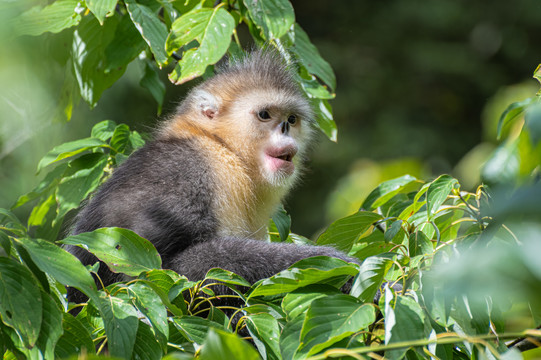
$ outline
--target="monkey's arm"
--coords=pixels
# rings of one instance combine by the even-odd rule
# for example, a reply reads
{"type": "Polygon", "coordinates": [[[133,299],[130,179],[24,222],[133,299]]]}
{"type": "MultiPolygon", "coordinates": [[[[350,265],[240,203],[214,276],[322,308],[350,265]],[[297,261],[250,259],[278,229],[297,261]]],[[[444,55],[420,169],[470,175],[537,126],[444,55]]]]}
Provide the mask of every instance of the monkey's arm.
{"type": "Polygon", "coordinates": [[[258,240],[231,238],[218,238],[206,242],[193,245],[178,255],[168,263],[164,264],[164,268],[169,268],[187,277],[191,280],[202,280],[209,269],[216,267],[231,271],[241,276],[251,283],[271,276],[287,268],[296,262],[309,257],[324,255],[341,259],[345,261],[358,263],[357,259],[350,258],[343,253],[333,248],[321,246],[306,246],[284,243],[269,243],[258,240]]]}

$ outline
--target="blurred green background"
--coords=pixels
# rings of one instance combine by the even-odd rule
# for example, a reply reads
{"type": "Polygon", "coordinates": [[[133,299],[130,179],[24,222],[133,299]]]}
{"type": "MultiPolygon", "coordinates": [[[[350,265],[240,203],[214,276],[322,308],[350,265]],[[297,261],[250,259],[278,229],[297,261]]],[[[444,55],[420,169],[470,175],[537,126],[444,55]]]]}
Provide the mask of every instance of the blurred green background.
{"type": "MultiPolygon", "coordinates": [[[[336,72],[338,84],[336,100],[331,101],[339,131],[337,144],[321,137],[314,149],[306,176],[285,204],[293,218],[293,231],[306,236],[313,236],[335,219],[355,211],[369,192],[382,181],[408,173],[425,179],[444,173],[454,174],[469,191],[478,184],[480,167],[495,144],[495,129],[499,116],[508,104],[534,95],[539,85],[530,76],[541,60],[541,52],[536,40],[541,30],[541,2],[536,0],[494,1],[423,0],[355,1],[293,0],[298,21],[336,72]]],[[[38,181],[35,171],[39,159],[52,147],[67,141],[88,136],[92,125],[106,119],[127,123],[139,132],[150,132],[160,119],[171,114],[182,95],[193,83],[175,87],[166,80],[166,71],[161,75],[168,88],[161,116],[157,114],[157,105],[150,94],[138,85],[143,70],[132,64],[121,80],[104,93],[97,107],[91,111],[82,100],[74,109],[71,122],[59,122],[58,104],[71,89],[61,89],[66,67],[62,64],[70,48],[69,32],[9,40],[6,19],[35,1],[23,0],[0,11],[0,207],[10,207],[18,196],[30,190],[38,181]]],[[[31,207],[21,207],[15,212],[24,219],[31,207]]]]}

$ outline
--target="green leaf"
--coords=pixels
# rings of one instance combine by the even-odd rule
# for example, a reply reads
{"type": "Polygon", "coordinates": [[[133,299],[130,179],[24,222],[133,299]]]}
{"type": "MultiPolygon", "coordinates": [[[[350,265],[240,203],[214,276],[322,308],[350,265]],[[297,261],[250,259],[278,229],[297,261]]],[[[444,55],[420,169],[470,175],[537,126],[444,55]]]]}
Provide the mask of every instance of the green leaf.
{"type": "Polygon", "coordinates": [[[38,172],[50,165],[65,159],[78,157],[84,154],[85,152],[95,150],[95,149],[108,147],[108,144],[97,138],[85,138],[65,143],[55,147],[44,156],[40,161],[38,165],[38,172]]]}
{"type": "Polygon", "coordinates": [[[10,257],[11,253],[11,241],[8,235],[2,231],[0,231],[0,245],[1,247],[0,252],[3,250],[2,256],[10,257]]]}
{"type": "Polygon", "coordinates": [[[57,33],[67,28],[77,25],[81,20],[81,16],[75,10],[80,0],[58,0],[45,7],[37,6],[33,7],[19,16],[12,20],[14,33],[16,36],[27,35],[36,36],[46,32],[57,33]]]}
{"type": "Polygon", "coordinates": [[[41,196],[48,191],[58,185],[62,175],[66,169],[67,165],[63,166],[59,166],[47,174],[43,180],[31,191],[19,197],[15,204],[11,207],[14,209],[27,203],[41,196]]]}
{"type": "MultiPolygon", "coordinates": [[[[173,287],[177,285],[172,278],[168,274],[168,270],[159,269],[161,270],[153,270],[140,274],[139,279],[143,280],[145,284],[153,289],[160,298],[163,303],[171,313],[177,316],[181,316],[187,313],[187,309],[183,299],[174,303],[170,303],[181,293],[181,289],[172,296],[170,295],[174,291],[173,287]]],[[[185,278],[178,281],[185,280],[185,278]]]]}
{"type": "Polygon", "coordinates": [[[111,227],[113,228],[102,228],[94,231],[71,236],[60,241],[59,243],[79,246],[89,251],[98,257],[102,261],[106,263],[111,271],[123,273],[132,276],[137,276],[143,271],[147,271],[161,268],[161,258],[153,245],[147,240],[141,237],[132,231],[125,229],[111,227]]]}
{"type": "Polygon", "coordinates": [[[271,315],[267,313],[258,313],[254,314],[250,314],[246,315],[245,320],[248,330],[262,358],[269,360],[281,360],[279,343],[280,335],[280,328],[276,319],[271,315]]]}
{"type": "Polygon", "coordinates": [[[485,163],[481,171],[481,175],[483,182],[490,184],[501,184],[512,183],[518,176],[520,169],[520,163],[521,161],[519,155],[518,141],[513,141],[508,143],[507,143],[500,146],[496,149],[485,163]]]}
{"type": "Polygon", "coordinates": [[[297,351],[301,345],[301,341],[300,339],[303,326],[305,318],[305,315],[301,315],[286,323],[283,329],[279,344],[283,360],[291,360],[296,358],[297,351]]]}
{"type": "Polygon", "coordinates": [[[381,285],[385,276],[385,275],[392,265],[392,261],[389,258],[374,256],[365,259],[361,265],[358,276],[355,279],[352,286],[351,295],[358,298],[363,302],[372,302],[377,291],[381,285]]]}
{"type": "Polygon", "coordinates": [[[375,223],[383,218],[382,216],[376,213],[364,211],[360,211],[355,214],[349,216],[338,220],[331,224],[327,230],[319,237],[317,241],[318,245],[329,245],[348,254],[351,249],[355,241],[375,223]]]}
{"type": "Polygon", "coordinates": [[[431,183],[427,191],[427,212],[429,220],[433,220],[435,215],[435,214],[450,194],[454,188],[458,186],[458,181],[454,178],[448,175],[442,175],[431,183]]]}
{"type": "Polygon", "coordinates": [[[252,0],[242,0],[248,10],[251,18],[256,25],[261,29],[265,40],[270,41],[282,37],[291,27],[295,21],[295,16],[293,8],[291,4],[288,0],[268,0],[264,1],[252,0]]]}
{"type": "Polygon", "coordinates": [[[199,46],[186,50],[174,70],[169,76],[170,80],[176,84],[179,84],[190,80],[203,74],[207,66],[214,64],[220,60],[227,51],[230,43],[232,34],[235,27],[235,23],[234,19],[227,11],[220,7],[217,7],[213,9],[205,8],[193,10],[175,20],[171,27],[171,31],[167,39],[166,46],[169,55],[176,51],[181,47],[197,39],[199,46]]]}
{"type": "Polygon", "coordinates": [[[0,208],[0,224],[3,229],[19,236],[25,236],[27,230],[25,226],[21,224],[17,217],[11,212],[5,209],[0,208]]]}
{"type": "Polygon", "coordinates": [[[117,4],[118,0],[86,0],[86,4],[88,8],[95,16],[99,21],[102,26],[104,22],[105,17],[113,13],[117,4]]]}
{"type": "Polygon", "coordinates": [[[117,15],[106,19],[103,26],[94,18],[87,16],[83,18],[73,35],[72,49],[71,54],[73,70],[78,84],[81,96],[88,104],[92,108],[96,105],[102,93],[120,78],[124,72],[127,64],[111,69],[106,61],[105,50],[114,38],[119,20],[117,15]]]}
{"type": "MultiPolygon", "coordinates": [[[[426,338],[424,316],[423,311],[419,304],[413,298],[406,296],[398,296],[395,300],[388,303],[387,299],[389,292],[386,290],[385,309],[385,345],[400,342],[404,342],[426,338]]],[[[407,350],[407,348],[387,352],[386,355],[393,359],[400,359],[407,350]]]]}
{"type": "Polygon", "coordinates": [[[540,66],[539,64],[534,72],[533,77],[533,78],[537,80],[540,84],[541,82],[541,63],[540,66]]]}
{"type": "Polygon", "coordinates": [[[35,263],[26,249],[20,245],[17,238],[13,238],[13,244],[22,263],[24,265],[30,270],[41,286],[42,290],[48,293],[50,292],[50,287],[48,279],[46,275],[35,263]]]}
{"type": "Polygon", "coordinates": [[[76,318],[69,313],[63,313],[62,328],[63,326],[63,334],[59,339],[54,350],[55,358],[65,358],[83,353],[90,354],[95,354],[95,348],[90,334],[86,327],[76,318]]]}
{"type": "Polygon", "coordinates": [[[48,274],[64,285],[75,287],[91,298],[95,298],[97,289],[94,280],[88,271],[76,257],[58,246],[45,240],[37,239],[20,238],[15,240],[26,249],[37,266],[44,272],[48,274]]]}
{"type": "Polygon", "coordinates": [[[316,126],[332,141],[337,142],[337,129],[336,124],[333,119],[332,110],[330,105],[327,100],[323,99],[310,98],[309,100],[314,111],[316,115],[316,126]]]}
{"type": "Polygon", "coordinates": [[[112,137],[110,143],[111,147],[117,152],[124,153],[129,143],[130,134],[130,130],[127,124],[119,124],[115,129],[112,137]]]}
{"type": "Polygon", "coordinates": [[[395,220],[397,221],[392,221],[391,225],[389,226],[385,232],[384,237],[384,241],[393,243],[398,244],[402,244],[402,243],[405,239],[406,234],[405,233],[404,229],[402,228],[403,222],[402,220],[395,220]]]}
{"type": "Polygon", "coordinates": [[[308,79],[304,78],[305,77],[301,78],[301,85],[303,89],[308,96],[312,98],[325,99],[329,100],[335,98],[335,94],[330,92],[328,88],[317,81],[316,76],[310,75],[308,79]]]}
{"type": "Polygon", "coordinates": [[[332,93],[336,87],[336,80],[335,75],[329,63],[322,58],[318,50],[311,42],[305,31],[296,23],[294,27],[294,32],[290,33],[289,35],[294,44],[291,50],[297,57],[302,65],[312,74],[316,76],[320,79],[327,85],[330,87],[332,93]]]}
{"type": "Polygon", "coordinates": [[[152,325],[156,333],[156,337],[165,347],[169,336],[169,329],[167,319],[167,311],[158,294],[150,287],[144,283],[140,282],[137,282],[129,286],[129,292],[135,296],[135,304],[139,311],[145,316],[146,316],[152,325]]]}
{"type": "Polygon", "coordinates": [[[42,291],[41,296],[43,303],[43,317],[39,336],[36,344],[43,354],[45,359],[54,359],[54,350],[57,342],[63,333],[62,322],[62,315],[63,313],[50,295],[42,291]]]}
{"type": "Polygon", "coordinates": [[[296,290],[285,295],[282,301],[282,308],[287,314],[289,319],[293,319],[304,313],[309,307],[312,301],[319,298],[323,298],[331,295],[340,294],[341,292],[333,286],[318,284],[313,284],[296,290]]]}
{"type": "Polygon", "coordinates": [[[291,219],[283,207],[282,205],[272,216],[272,221],[268,228],[270,233],[273,224],[275,228],[279,235],[279,242],[285,242],[289,236],[291,224],[291,219]]]}
{"type": "Polygon", "coordinates": [[[432,243],[428,237],[421,231],[417,231],[409,235],[409,256],[412,257],[419,255],[428,255],[434,253],[434,247],[432,243]]]}
{"type": "Polygon", "coordinates": [[[179,317],[174,317],[173,320],[175,327],[183,333],[187,339],[200,345],[204,342],[210,329],[214,328],[217,329],[224,329],[223,325],[210,321],[210,320],[195,316],[183,316],[179,317]]]}
{"type": "Polygon", "coordinates": [[[352,334],[360,331],[366,328],[375,321],[375,307],[371,304],[364,304],[359,300],[351,296],[343,294],[339,294],[323,298],[314,300],[307,312],[301,332],[301,345],[300,350],[308,355],[315,354],[329,346],[352,334]]]}
{"type": "Polygon", "coordinates": [[[205,279],[217,280],[227,284],[233,285],[237,285],[249,287],[252,285],[250,283],[240,276],[230,271],[219,268],[213,268],[208,271],[205,277],[205,279]]]}
{"type": "Polygon", "coordinates": [[[259,360],[260,358],[256,350],[245,341],[241,339],[238,335],[215,329],[210,329],[201,350],[199,359],[204,360],[229,359],[242,360],[259,360]]]}
{"type": "Polygon", "coordinates": [[[130,304],[118,298],[102,293],[98,299],[98,307],[104,322],[105,332],[107,336],[108,344],[108,349],[111,356],[122,358],[131,358],[134,347],[139,324],[138,315],[136,309],[130,304]]]}
{"type": "Polygon", "coordinates": [[[401,220],[411,221],[409,219],[414,216],[415,216],[418,211],[426,204],[426,200],[424,199],[420,202],[421,197],[425,194],[429,187],[431,183],[427,183],[422,186],[415,195],[412,203],[403,210],[398,217],[401,220]]]}
{"type": "Polygon", "coordinates": [[[362,204],[362,208],[366,210],[372,210],[377,208],[383,205],[397,194],[404,190],[407,186],[417,181],[415,177],[408,175],[404,175],[404,176],[383,182],[371,192],[362,204]]]}
{"type": "Polygon", "coordinates": [[[114,121],[110,120],[104,120],[94,125],[91,131],[91,138],[95,138],[99,139],[104,142],[105,142],[111,138],[117,125],[114,121]]]}
{"type": "Polygon", "coordinates": [[[531,106],[526,110],[525,119],[525,124],[527,128],[532,145],[535,146],[541,141],[541,103],[537,103],[531,106]]]}
{"type": "Polygon", "coordinates": [[[151,94],[158,104],[158,114],[162,113],[161,112],[166,90],[165,86],[161,80],[160,80],[158,71],[155,66],[150,63],[149,61],[145,61],[144,70],[144,74],[140,81],[140,85],[148,90],[151,94]]]}
{"type": "Polygon", "coordinates": [[[76,173],[70,176],[63,178],[57,188],[56,195],[56,202],[59,204],[57,212],[57,219],[61,219],[71,210],[78,208],[82,201],[99,186],[101,178],[104,174],[104,169],[107,165],[107,159],[105,156],[90,168],[77,171],[76,173]]]}
{"type": "Polygon", "coordinates": [[[104,53],[107,65],[105,72],[121,68],[133,61],[139,54],[144,51],[147,45],[129,16],[122,16],[114,33],[114,36],[105,48],[104,53]]]}
{"type": "MultiPolygon", "coordinates": [[[[282,271],[279,273],[254,285],[253,290],[249,295],[249,297],[273,295],[288,293],[302,287],[316,283],[323,283],[332,279],[333,280],[338,277],[353,276],[357,274],[357,269],[355,265],[349,264],[342,260],[323,256],[304,259],[294,264],[287,270],[282,271]]],[[[332,285],[337,285],[335,280],[332,285]]]]}
{"type": "Polygon", "coordinates": [[[28,219],[28,223],[27,224],[29,228],[33,226],[42,226],[46,224],[47,220],[47,216],[51,210],[56,210],[57,204],[54,194],[50,194],[49,196],[42,198],[40,202],[33,208],[31,213],[28,219]]]}
{"type": "Polygon", "coordinates": [[[24,343],[25,346],[29,348],[33,347],[38,339],[43,317],[43,303],[40,290],[32,274],[28,268],[10,258],[0,257],[0,313],[3,323],[15,329],[24,343]]]}
{"type": "Polygon", "coordinates": [[[151,329],[147,324],[140,322],[138,328],[134,345],[133,352],[133,358],[137,359],[146,360],[161,360],[163,355],[162,349],[157,341],[156,342],[155,336],[151,329]]]}
{"type": "Polygon", "coordinates": [[[131,147],[134,151],[145,145],[145,141],[141,135],[136,131],[132,131],[130,134],[130,145],[131,147]]]}
{"type": "Polygon", "coordinates": [[[165,49],[165,45],[168,34],[166,26],[159,18],[157,14],[152,11],[149,7],[136,3],[135,0],[124,0],[131,19],[149,46],[154,56],[157,63],[161,66],[167,63],[168,55],[165,49]]]}
{"type": "MultiPolygon", "coordinates": [[[[377,242],[370,243],[365,246],[360,250],[359,250],[354,253],[354,257],[360,260],[363,260],[367,258],[389,252],[397,245],[392,243],[387,243],[383,241],[375,241],[377,242]]],[[[380,232],[378,232],[373,234],[379,234],[383,239],[383,234],[380,232]]],[[[367,238],[363,238],[363,240],[367,238]]]]}
{"type": "Polygon", "coordinates": [[[498,122],[497,133],[497,139],[499,140],[502,134],[503,128],[509,125],[509,123],[523,113],[526,108],[532,103],[533,99],[530,98],[520,102],[515,102],[509,105],[505,111],[502,114],[498,122]]]}

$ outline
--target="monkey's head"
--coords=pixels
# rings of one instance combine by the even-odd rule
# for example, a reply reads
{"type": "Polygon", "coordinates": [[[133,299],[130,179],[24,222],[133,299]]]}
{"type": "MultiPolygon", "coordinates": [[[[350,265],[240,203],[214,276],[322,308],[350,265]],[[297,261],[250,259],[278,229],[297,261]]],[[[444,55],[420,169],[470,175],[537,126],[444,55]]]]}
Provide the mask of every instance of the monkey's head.
{"type": "Polygon", "coordinates": [[[246,165],[258,172],[260,180],[274,187],[289,187],[298,176],[304,155],[312,134],[312,112],[308,101],[304,96],[289,70],[283,63],[278,54],[267,51],[258,51],[232,63],[220,71],[217,75],[196,87],[180,105],[178,118],[183,120],[175,127],[178,132],[182,126],[187,126],[186,120],[216,138],[240,157],[246,165]]]}

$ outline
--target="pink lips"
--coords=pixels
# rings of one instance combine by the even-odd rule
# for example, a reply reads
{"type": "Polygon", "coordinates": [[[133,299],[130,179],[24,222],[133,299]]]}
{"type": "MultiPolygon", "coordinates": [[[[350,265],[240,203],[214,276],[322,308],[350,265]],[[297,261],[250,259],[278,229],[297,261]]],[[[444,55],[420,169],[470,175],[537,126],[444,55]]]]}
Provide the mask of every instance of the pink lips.
{"type": "Polygon", "coordinates": [[[293,146],[286,146],[288,147],[274,148],[268,148],[265,152],[266,158],[269,164],[270,170],[274,172],[281,171],[292,174],[295,168],[295,166],[292,161],[293,158],[297,152],[297,148],[293,146]]]}

